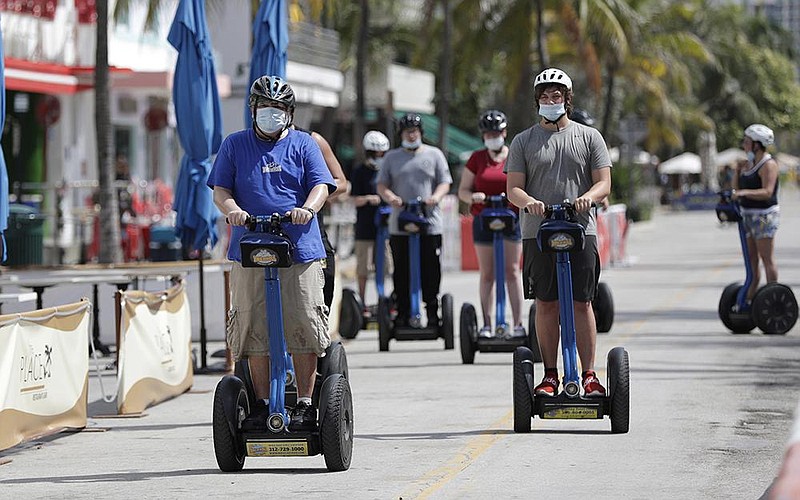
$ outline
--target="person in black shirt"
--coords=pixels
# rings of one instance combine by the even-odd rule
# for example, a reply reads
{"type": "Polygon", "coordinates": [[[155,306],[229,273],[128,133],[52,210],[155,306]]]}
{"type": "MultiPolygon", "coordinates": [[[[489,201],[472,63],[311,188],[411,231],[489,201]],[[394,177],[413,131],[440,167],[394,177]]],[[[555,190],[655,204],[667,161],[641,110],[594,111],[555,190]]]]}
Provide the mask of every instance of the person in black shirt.
{"type": "Polygon", "coordinates": [[[355,229],[355,249],[357,264],[356,272],[360,296],[363,302],[365,297],[367,280],[370,268],[374,267],[375,257],[374,253],[377,230],[375,223],[375,217],[378,207],[382,202],[376,191],[376,181],[383,155],[390,147],[390,142],[386,135],[378,131],[373,130],[366,133],[363,139],[363,144],[366,160],[354,170],[351,177],[351,194],[357,213],[357,217],[355,229]]]}

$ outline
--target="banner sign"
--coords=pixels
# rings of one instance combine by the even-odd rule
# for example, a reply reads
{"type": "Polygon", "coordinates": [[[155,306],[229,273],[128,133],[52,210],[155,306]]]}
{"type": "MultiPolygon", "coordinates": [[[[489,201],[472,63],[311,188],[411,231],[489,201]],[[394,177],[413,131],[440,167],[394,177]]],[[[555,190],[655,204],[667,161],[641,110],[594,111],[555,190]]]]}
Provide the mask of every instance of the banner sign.
{"type": "Polygon", "coordinates": [[[88,366],[88,343],[92,303],[85,300],[77,303],[24,313],[0,316],[0,451],[28,440],[70,428],[84,428],[87,422],[88,366]]]}
{"type": "Polygon", "coordinates": [[[119,355],[117,404],[119,414],[139,413],[150,406],[179,395],[191,388],[193,381],[193,367],[191,353],[191,315],[184,285],[181,283],[163,292],[127,291],[122,294],[122,311],[119,355]]]}

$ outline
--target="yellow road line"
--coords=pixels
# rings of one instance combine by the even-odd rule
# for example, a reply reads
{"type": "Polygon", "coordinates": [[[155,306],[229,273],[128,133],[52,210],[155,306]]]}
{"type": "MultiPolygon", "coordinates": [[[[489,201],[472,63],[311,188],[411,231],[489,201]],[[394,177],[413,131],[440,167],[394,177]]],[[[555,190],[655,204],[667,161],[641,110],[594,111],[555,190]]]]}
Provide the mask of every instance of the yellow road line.
{"type": "MultiPolygon", "coordinates": [[[[421,478],[414,482],[414,486],[399,498],[417,498],[422,499],[427,498],[451,481],[460,473],[474,462],[493,445],[509,434],[492,433],[488,432],[470,439],[467,443],[455,456],[442,466],[429,472],[421,478]]],[[[510,429],[512,425],[513,409],[501,418],[492,423],[490,429],[510,429]]]]}

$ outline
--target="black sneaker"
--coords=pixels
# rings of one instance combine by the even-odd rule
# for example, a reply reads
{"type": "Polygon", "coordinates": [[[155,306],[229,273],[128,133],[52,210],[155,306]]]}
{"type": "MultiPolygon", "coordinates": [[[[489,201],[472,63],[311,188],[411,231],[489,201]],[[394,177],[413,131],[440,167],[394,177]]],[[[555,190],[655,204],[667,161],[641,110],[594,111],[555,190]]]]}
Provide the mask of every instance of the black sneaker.
{"type": "Polygon", "coordinates": [[[267,429],[267,421],[269,414],[269,406],[265,400],[261,399],[256,401],[251,408],[251,411],[242,423],[242,431],[263,431],[267,429]]]}
{"type": "Polygon", "coordinates": [[[291,416],[291,421],[289,427],[291,431],[314,430],[316,427],[316,422],[317,418],[316,414],[316,410],[310,402],[300,401],[294,409],[291,416]]]}

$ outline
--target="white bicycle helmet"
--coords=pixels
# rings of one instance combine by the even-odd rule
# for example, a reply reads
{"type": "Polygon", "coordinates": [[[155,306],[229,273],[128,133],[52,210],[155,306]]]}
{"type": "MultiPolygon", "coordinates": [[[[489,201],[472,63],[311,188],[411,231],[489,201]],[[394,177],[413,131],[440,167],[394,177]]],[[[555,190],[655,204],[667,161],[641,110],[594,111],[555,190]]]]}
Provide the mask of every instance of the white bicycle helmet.
{"type": "Polygon", "coordinates": [[[366,133],[363,139],[363,146],[365,151],[370,151],[385,152],[389,150],[390,146],[390,142],[386,135],[379,131],[371,130],[366,133]]]}
{"type": "Polygon", "coordinates": [[[536,75],[534,83],[534,88],[538,87],[541,84],[558,84],[565,85],[568,90],[572,90],[572,82],[569,76],[562,70],[555,68],[549,68],[536,75]]]}
{"type": "Polygon", "coordinates": [[[770,128],[762,124],[753,124],[745,128],[744,135],[754,141],[759,142],[765,147],[774,144],[774,133],[770,128]]]}

